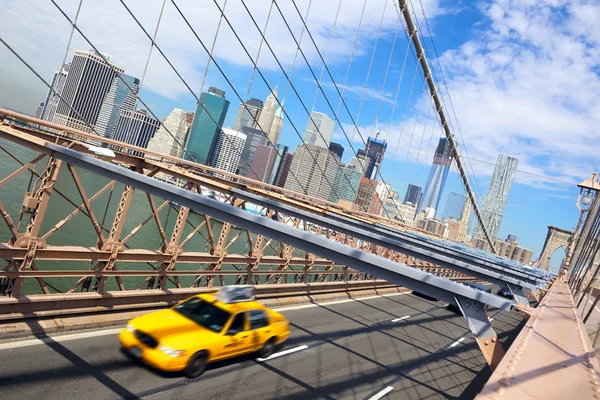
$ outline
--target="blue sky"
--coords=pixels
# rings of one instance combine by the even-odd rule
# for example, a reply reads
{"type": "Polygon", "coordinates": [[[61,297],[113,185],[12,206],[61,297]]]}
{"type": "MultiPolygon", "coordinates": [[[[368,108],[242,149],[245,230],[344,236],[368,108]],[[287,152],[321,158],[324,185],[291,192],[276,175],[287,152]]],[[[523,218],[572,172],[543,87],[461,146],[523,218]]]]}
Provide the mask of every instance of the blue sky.
{"type": "MultiPolygon", "coordinates": [[[[451,108],[437,60],[431,60],[453,129],[474,161],[470,163],[479,194],[484,195],[498,154],[502,152],[521,159],[509,201],[499,236],[516,233],[520,244],[539,253],[548,225],[573,228],[578,217],[575,185],[598,167],[599,156],[590,144],[598,137],[600,77],[600,33],[594,22],[600,19],[600,5],[586,0],[511,1],[497,0],[462,2],[428,0],[423,3],[452,102],[451,108]],[[556,178],[565,184],[531,175],[524,172],[556,178]]],[[[338,120],[334,139],[346,146],[345,162],[351,154],[346,134],[356,150],[369,135],[375,133],[375,118],[382,136],[390,143],[382,171],[384,179],[403,194],[408,182],[424,186],[434,149],[441,132],[423,89],[422,76],[411,49],[404,66],[407,42],[402,25],[397,34],[398,18],[392,0],[369,1],[363,13],[364,0],[342,0],[334,34],[331,33],[339,1],[313,2],[308,14],[308,1],[296,1],[310,31],[346,101],[342,104],[326,71],[321,82],[331,106],[317,89],[316,83],[301,53],[296,55],[296,47],[277,8],[273,7],[265,36],[304,103],[303,107],[267,46],[262,45],[258,65],[270,87],[278,86],[280,100],[285,100],[287,114],[281,141],[294,149],[309,121],[305,109],[321,111],[338,120]],[[356,47],[353,46],[361,13],[363,17],[356,47]]],[[[166,1],[156,41],[196,94],[214,85],[224,89],[231,104],[225,125],[232,124],[239,102],[233,87],[243,99],[250,95],[264,100],[270,91],[260,75],[253,74],[252,63],[226,23],[222,20],[213,54],[232,85],[228,84],[213,63],[203,81],[208,56],[171,3],[166,1]]],[[[0,34],[48,81],[65,56],[70,30],[68,22],[49,1],[15,2],[0,0],[3,11],[0,34]]],[[[83,3],[77,22],[84,34],[128,73],[142,78],[150,47],[148,39],[117,0],[83,3]]],[[[173,108],[195,109],[195,99],[155,48],[148,63],[141,98],[159,118],[165,118],[173,108]]],[[[15,58],[0,46],[3,63],[0,67],[0,104],[32,113],[47,89],[15,58]]],[[[199,7],[192,0],[177,0],[179,6],[206,47],[211,48],[220,14],[211,1],[199,7]]],[[[258,32],[240,0],[229,0],[224,12],[238,33],[254,61],[261,43],[258,32]]],[[[297,39],[302,35],[301,48],[318,78],[323,65],[291,2],[277,2],[297,39]]],[[[154,32],[163,1],[128,0],[127,4],[151,36],[154,32]]],[[[267,1],[245,1],[261,30],[265,25],[271,2],[267,1]]],[[[434,55],[428,28],[422,20],[421,2],[413,2],[429,54],[434,55]]],[[[57,2],[72,19],[76,16],[78,0],[62,0],[57,2]]],[[[89,44],[76,32],[69,48],[69,58],[75,49],[89,49],[89,44]]],[[[458,178],[452,173],[442,202],[451,190],[462,192],[458,178]]]]}

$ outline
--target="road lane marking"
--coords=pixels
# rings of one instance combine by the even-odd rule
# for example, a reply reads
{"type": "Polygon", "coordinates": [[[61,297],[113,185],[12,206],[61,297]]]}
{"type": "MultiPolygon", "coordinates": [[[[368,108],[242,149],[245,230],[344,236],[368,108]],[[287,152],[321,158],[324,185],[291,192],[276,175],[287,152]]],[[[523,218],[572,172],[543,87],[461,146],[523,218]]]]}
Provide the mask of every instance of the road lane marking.
{"type": "Polygon", "coordinates": [[[0,350],[4,350],[50,343],[53,342],[65,342],[80,339],[102,336],[111,335],[119,333],[124,328],[119,328],[89,332],[84,332],[73,334],[62,335],[49,337],[22,340],[11,342],[0,343],[0,350]]]}
{"type": "Polygon", "coordinates": [[[465,337],[462,337],[456,341],[449,346],[448,348],[452,348],[456,346],[461,343],[461,342],[465,340],[465,337]]]}
{"type": "Polygon", "coordinates": [[[393,386],[389,386],[387,387],[375,395],[368,399],[371,400],[376,400],[380,399],[384,396],[389,393],[393,390],[393,386]]]}
{"type": "Polygon", "coordinates": [[[286,355],[300,351],[307,349],[308,347],[307,345],[303,345],[301,346],[275,353],[270,356],[266,358],[257,358],[256,360],[259,362],[263,362],[269,360],[286,355]]]}
{"type": "Polygon", "coordinates": [[[334,301],[306,304],[295,306],[276,307],[272,307],[273,310],[279,312],[300,310],[310,308],[322,306],[326,306],[335,305],[367,300],[378,299],[387,297],[400,296],[409,294],[412,292],[402,292],[400,293],[396,293],[355,298],[356,299],[347,299],[334,301]]]}
{"type": "Polygon", "coordinates": [[[405,316],[391,320],[391,322],[397,322],[407,319],[411,317],[412,316],[409,315],[405,316]]]}

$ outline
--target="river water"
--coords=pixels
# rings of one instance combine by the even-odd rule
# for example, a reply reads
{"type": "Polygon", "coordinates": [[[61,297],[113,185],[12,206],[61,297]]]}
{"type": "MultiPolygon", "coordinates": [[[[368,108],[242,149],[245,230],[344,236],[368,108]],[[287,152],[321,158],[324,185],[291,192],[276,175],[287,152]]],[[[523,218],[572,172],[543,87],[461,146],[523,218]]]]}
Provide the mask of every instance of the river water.
{"type": "MultiPolygon", "coordinates": [[[[68,168],[63,164],[42,225],[40,236],[44,235],[82,203],[68,168]],[[76,206],[61,197],[58,191],[70,199],[76,206]]],[[[95,247],[97,238],[90,219],[81,212],[46,239],[49,245],[65,245],[95,247]]],[[[0,189],[0,199],[11,216],[15,224],[19,224],[21,206],[32,175],[27,170],[0,189]]],[[[116,183],[112,195],[110,189],[93,202],[92,208],[99,221],[109,230],[124,186],[116,183]]],[[[130,231],[151,215],[151,210],[145,193],[136,190],[126,221],[122,237],[128,235],[130,231]]],[[[151,220],[126,243],[131,248],[139,248],[155,250],[160,247],[160,238],[155,222],[151,220]]],[[[77,172],[88,198],[92,196],[107,184],[110,180],[77,167],[77,172]]],[[[40,269],[89,270],[90,262],[36,260],[36,265],[40,269]]],[[[33,151],[0,138],[0,145],[24,163],[31,161],[37,154],[33,151]]],[[[204,226],[184,247],[184,251],[209,251],[207,230],[204,226]]],[[[21,166],[0,148],[0,181],[15,171],[21,166]]],[[[52,291],[64,292],[70,289],[80,278],[45,278],[52,291]]],[[[167,206],[159,214],[169,238],[177,216],[177,209],[167,206]]],[[[228,254],[245,254],[248,249],[247,235],[243,232],[228,249],[228,254]]],[[[130,270],[151,270],[152,266],[145,263],[117,263],[117,269],[130,270]]],[[[22,294],[42,293],[39,286],[34,279],[25,279],[22,294]]],[[[145,277],[130,277],[123,279],[126,289],[135,289],[144,281],[145,277]]],[[[9,231],[5,223],[0,220],[0,242],[5,243],[10,239],[9,231]]],[[[199,264],[177,264],[178,270],[197,270],[207,266],[199,264]]],[[[201,215],[191,213],[187,221],[196,226],[204,220],[201,215]]],[[[264,251],[264,255],[275,255],[280,244],[272,242],[273,249],[268,246],[264,251]]],[[[214,236],[217,240],[223,225],[215,221],[212,226],[214,236]]],[[[182,277],[179,278],[183,287],[190,286],[194,280],[193,276],[182,277]]],[[[19,231],[23,233],[29,218],[26,213],[21,219],[19,231]]],[[[107,285],[108,290],[118,290],[115,278],[109,278],[107,285]]],[[[36,166],[36,171],[41,172],[46,165],[48,159],[44,159],[36,166]]],[[[191,224],[186,224],[182,240],[193,230],[191,224]]],[[[237,229],[232,229],[229,241],[241,232],[237,229]]],[[[158,208],[164,200],[154,197],[155,204],[158,208]]],[[[222,265],[224,270],[236,269],[233,265],[222,265]]],[[[226,283],[231,283],[236,277],[225,276],[226,283]]],[[[0,260],[0,269],[6,266],[7,260],[0,260]]],[[[294,256],[301,256],[300,252],[296,251],[294,256]]],[[[238,265],[239,269],[246,265],[238,265]]],[[[104,232],[105,238],[109,234],[104,232]]]]}

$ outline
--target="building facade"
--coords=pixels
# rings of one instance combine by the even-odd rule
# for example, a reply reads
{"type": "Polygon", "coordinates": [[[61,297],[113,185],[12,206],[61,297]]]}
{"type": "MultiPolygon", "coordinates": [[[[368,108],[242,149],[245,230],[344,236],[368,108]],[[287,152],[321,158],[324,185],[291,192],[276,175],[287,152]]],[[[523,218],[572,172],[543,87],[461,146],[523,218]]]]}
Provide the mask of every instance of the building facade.
{"type": "Polygon", "coordinates": [[[262,144],[257,146],[257,148],[251,165],[252,167],[248,175],[249,178],[261,181],[266,183],[273,184],[281,166],[283,158],[288,151],[288,146],[278,144],[274,146],[267,144],[262,144]]]}
{"type": "Polygon", "coordinates": [[[303,139],[305,144],[310,145],[314,145],[322,148],[329,149],[329,145],[332,137],[335,124],[326,114],[314,111],[312,111],[303,139]]]}
{"type": "Polygon", "coordinates": [[[242,131],[242,127],[257,128],[260,115],[264,104],[260,99],[252,98],[247,101],[240,104],[237,114],[232,127],[233,129],[238,131],[242,131]]]}
{"type": "Polygon", "coordinates": [[[296,150],[288,176],[284,188],[324,200],[328,200],[333,186],[338,165],[338,159],[329,151],[328,147],[324,147],[313,145],[299,145],[296,150]]]}
{"type": "Polygon", "coordinates": [[[360,184],[361,175],[353,166],[349,165],[341,164],[337,169],[333,185],[333,189],[329,197],[329,201],[337,203],[341,200],[349,202],[354,202],[358,192],[358,188],[360,184]]]}
{"type": "Polygon", "coordinates": [[[366,168],[365,177],[372,179],[377,179],[378,172],[383,161],[384,155],[387,147],[387,143],[383,140],[378,140],[375,138],[368,137],[367,142],[365,149],[359,149],[356,156],[368,157],[368,165],[367,163],[366,168]]]}
{"type": "Polygon", "coordinates": [[[341,160],[344,152],[344,148],[341,144],[333,142],[332,141],[329,145],[329,149],[330,151],[338,156],[339,160],[341,160]]]}
{"type": "MultiPolygon", "coordinates": [[[[496,166],[487,192],[482,205],[481,210],[482,219],[491,238],[494,239],[498,235],[503,217],[513,179],[518,163],[518,159],[504,154],[500,154],[497,160],[496,166]]],[[[473,238],[483,238],[484,234],[480,223],[477,220],[473,234],[473,238]]]]}
{"type": "MultiPolygon", "coordinates": [[[[270,133],[274,120],[276,111],[278,106],[278,102],[277,98],[278,94],[278,90],[277,85],[266,99],[263,106],[258,123],[258,125],[256,128],[261,130],[268,134],[270,133]]],[[[272,139],[274,138],[269,137],[270,143],[278,143],[272,139]]]]}
{"type": "Polygon", "coordinates": [[[190,131],[186,146],[187,151],[184,156],[185,160],[195,161],[202,164],[209,165],[213,157],[213,155],[230,103],[225,97],[225,91],[211,86],[207,92],[203,92],[200,97],[200,101],[197,106],[194,119],[190,131]]]}
{"type": "Polygon", "coordinates": [[[461,216],[466,202],[466,196],[455,192],[451,192],[448,197],[442,218],[449,219],[454,219],[458,220],[461,216]]]}
{"type": "MultiPolygon", "coordinates": [[[[144,148],[147,148],[149,141],[157,131],[160,125],[160,121],[148,115],[145,110],[139,110],[133,111],[125,110],[121,110],[117,119],[113,139],[119,141],[132,145],[144,148]]],[[[140,151],[129,151],[130,154],[140,157],[145,155],[140,151]]]]}
{"type": "Polygon", "coordinates": [[[96,133],[107,138],[112,138],[116,122],[120,111],[135,111],[140,82],[139,79],[125,74],[120,74],[120,77],[115,77],[110,89],[105,98],[101,107],[96,126],[96,133]]]}
{"type": "Polygon", "coordinates": [[[359,211],[368,212],[375,194],[376,195],[375,191],[378,182],[361,176],[358,192],[356,197],[355,202],[359,207],[359,211]]]}
{"type": "Polygon", "coordinates": [[[266,144],[267,139],[263,131],[259,129],[246,126],[243,126],[241,132],[246,135],[246,140],[242,152],[238,170],[240,175],[249,177],[251,172],[251,166],[255,157],[258,146],[266,144]]]}
{"type": "Polygon", "coordinates": [[[296,153],[285,153],[282,159],[281,164],[273,181],[273,185],[280,187],[284,187],[287,181],[292,163],[296,153]]]}
{"type": "MultiPolygon", "coordinates": [[[[211,165],[219,169],[235,174],[239,167],[242,151],[247,138],[245,134],[229,128],[223,128],[220,135],[218,137],[211,162],[211,165]]],[[[216,173],[216,176],[228,179],[225,175],[216,173]]]]}
{"type": "Polygon", "coordinates": [[[148,150],[171,156],[180,158],[183,154],[183,149],[182,145],[185,146],[186,137],[190,126],[188,120],[188,113],[180,109],[174,109],[164,121],[148,144],[148,150]]]}
{"type": "Polygon", "coordinates": [[[74,55],[65,82],[61,95],[62,99],[58,103],[52,122],[90,133],[95,131],[102,105],[117,75],[124,73],[124,69],[120,68],[93,51],[81,51],[77,50],[74,55]]]}
{"type": "Polygon", "coordinates": [[[51,85],[51,86],[44,101],[42,113],[40,118],[47,121],[53,121],[56,110],[60,101],[70,67],[71,63],[67,63],[62,66],[60,71],[55,71],[51,85]]]}
{"type": "Polygon", "coordinates": [[[446,138],[441,138],[435,152],[433,162],[424,191],[417,208],[417,213],[419,213],[423,210],[431,208],[437,211],[439,209],[439,205],[443,192],[452,161],[452,157],[451,150],[446,138]]]}
{"type": "Polygon", "coordinates": [[[420,186],[412,185],[414,184],[409,184],[406,191],[404,198],[404,203],[408,202],[417,206],[419,202],[421,197],[421,192],[422,188],[420,186]]]}
{"type": "Polygon", "coordinates": [[[284,122],[283,114],[283,110],[280,106],[275,113],[272,125],[270,130],[268,136],[270,143],[275,144],[279,143],[282,130],[284,122]]]}

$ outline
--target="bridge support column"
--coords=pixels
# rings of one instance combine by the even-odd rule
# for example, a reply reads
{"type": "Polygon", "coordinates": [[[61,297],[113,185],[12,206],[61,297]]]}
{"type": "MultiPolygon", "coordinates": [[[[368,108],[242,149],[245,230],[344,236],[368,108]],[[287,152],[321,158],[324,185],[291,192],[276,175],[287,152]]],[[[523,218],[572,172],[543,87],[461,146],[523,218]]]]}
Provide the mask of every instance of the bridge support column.
{"type": "Polygon", "coordinates": [[[465,318],[471,331],[475,336],[478,344],[489,366],[493,371],[498,366],[505,353],[492,326],[486,313],[487,307],[485,304],[460,296],[456,296],[455,299],[465,318]]]}

